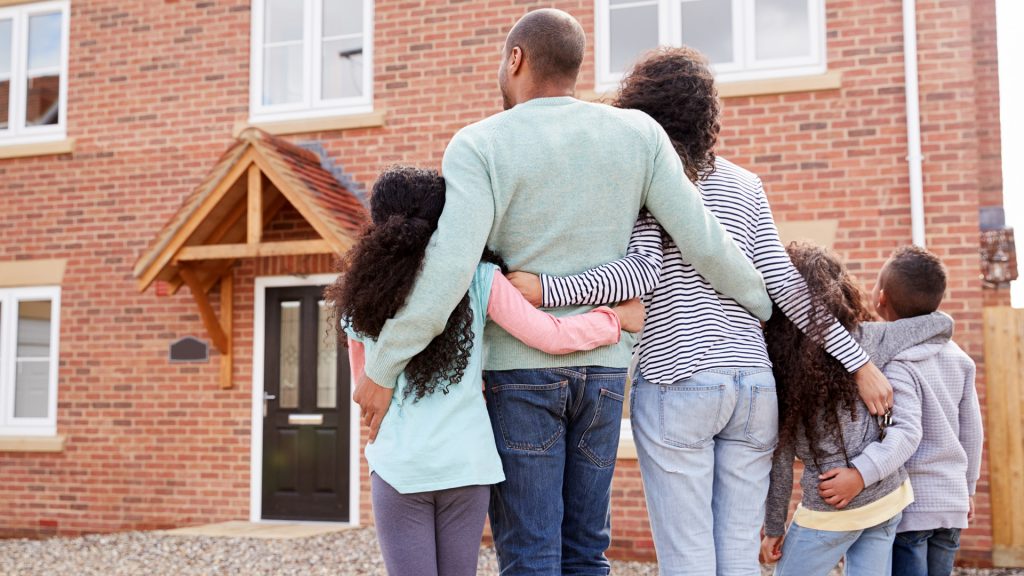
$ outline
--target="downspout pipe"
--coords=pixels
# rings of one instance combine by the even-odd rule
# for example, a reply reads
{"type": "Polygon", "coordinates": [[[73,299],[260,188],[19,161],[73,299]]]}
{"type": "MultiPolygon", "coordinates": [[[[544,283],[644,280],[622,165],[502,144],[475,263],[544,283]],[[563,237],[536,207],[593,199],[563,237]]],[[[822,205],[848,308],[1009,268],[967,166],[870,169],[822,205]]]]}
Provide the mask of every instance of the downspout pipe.
{"type": "Polygon", "coordinates": [[[917,61],[916,0],[902,0],[903,14],[904,59],[905,79],[905,96],[906,104],[909,181],[912,239],[913,244],[925,248],[924,198],[923,189],[921,138],[919,97],[919,82],[917,61]]]}

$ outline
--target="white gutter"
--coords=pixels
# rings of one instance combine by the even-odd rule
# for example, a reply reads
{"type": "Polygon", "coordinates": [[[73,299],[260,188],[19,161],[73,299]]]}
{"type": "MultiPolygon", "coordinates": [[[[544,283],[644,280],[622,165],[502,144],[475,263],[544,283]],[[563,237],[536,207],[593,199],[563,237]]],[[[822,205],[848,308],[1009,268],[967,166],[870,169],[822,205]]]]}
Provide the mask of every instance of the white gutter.
{"type": "Polygon", "coordinates": [[[917,57],[916,0],[902,0],[903,14],[904,59],[905,77],[905,91],[907,123],[909,182],[912,235],[912,243],[925,248],[925,229],[922,166],[921,138],[917,57]]]}

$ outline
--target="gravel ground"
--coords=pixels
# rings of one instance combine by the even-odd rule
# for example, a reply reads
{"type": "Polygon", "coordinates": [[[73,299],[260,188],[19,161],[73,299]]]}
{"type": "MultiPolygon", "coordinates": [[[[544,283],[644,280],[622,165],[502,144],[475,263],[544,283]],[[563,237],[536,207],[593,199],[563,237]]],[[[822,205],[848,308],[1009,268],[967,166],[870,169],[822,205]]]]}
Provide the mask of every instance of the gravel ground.
{"type": "MultiPolygon", "coordinates": [[[[363,528],[315,537],[280,540],[265,540],[249,538],[221,538],[170,535],[158,532],[136,532],[43,540],[0,540],[0,575],[7,576],[211,576],[216,575],[249,576],[384,575],[373,529],[363,528]]],[[[613,562],[612,574],[631,576],[657,575],[654,564],[631,562],[613,562]]],[[[484,548],[481,552],[479,570],[481,576],[497,575],[497,568],[493,548],[484,548]]],[[[1024,570],[961,570],[955,573],[961,576],[993,576],[1024,575],[1024,570]]]]}

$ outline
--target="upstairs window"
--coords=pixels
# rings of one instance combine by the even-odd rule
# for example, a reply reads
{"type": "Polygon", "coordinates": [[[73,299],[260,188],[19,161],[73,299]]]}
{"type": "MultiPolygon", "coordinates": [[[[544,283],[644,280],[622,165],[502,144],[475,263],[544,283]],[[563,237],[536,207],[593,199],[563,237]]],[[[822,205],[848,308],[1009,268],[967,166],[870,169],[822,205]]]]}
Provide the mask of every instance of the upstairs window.
{"type": "Polygon", "coordinates": [[[57,377],[59,344],[60,287],[0,288],[0,436],[56,435],[57,377]]]}
{"type": "Polygon", "coordinates": [[[68,2],[43,2],[0,8],[0,145],[30,143],[63,139],[66,135],[68,8],[68,2]]]}
{"type": "Polygon", "coordinates": [[[612,88],[642,53],[660,45],[685,45],[698,49],[708,57],[718,80],[722,82],[818,74],[826,72],[824,0],[597,0],[597,82],[599,90],[612,88]]]}
{"type": "Polygon", "coordinates": [[[251,115],[255,120],[284,120],[296,118],[367,112],[372,111],[372,29],[373,7],[372,0],[253,0],[252,38],[251,115]]]}

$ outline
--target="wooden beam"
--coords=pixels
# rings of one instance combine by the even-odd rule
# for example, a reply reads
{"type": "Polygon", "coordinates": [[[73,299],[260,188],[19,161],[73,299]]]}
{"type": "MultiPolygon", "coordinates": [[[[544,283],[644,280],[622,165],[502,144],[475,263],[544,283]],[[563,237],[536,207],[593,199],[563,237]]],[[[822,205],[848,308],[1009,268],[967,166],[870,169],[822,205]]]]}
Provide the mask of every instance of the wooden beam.
{"type": "MultiPolygon", "coordinates": [[[[271,201],[265,204],[267,208],[263,216],[263,227],[265,228],[287,202],[286,198],[278,193],[271,201]]],[[[219,280],[225,271],[233,267],[236,260],[232,259],[221,264],[215,271],[206,278],[203,284],[204,292],[208,292],[219,280]]],[[[184,282],[179,275],[168,281],[168,295],[175,295],[184,282]]],[[[220,228],[210,235],[209,241],[215,243],[223,239],[232,228],[228,225],[221,234],[220,228]]],[[[233,213],[228,217],[236,219],[232,221],[233,225],[245,211],[245,204],[239,204],[237,215],[233,213]]]]}
{"type": "Polygon", "coordinates": [[[144,292],[168,264],[172,261],[174,254],[192,234],[210,211],[218,204],[227,192],[248,168],[255,158],[255,151],[251,148],[244,153],[211,193],[207,196],[186,221],[180,225],[166,245],[146,268],[137,282],[138,292],[144,292]]]}
{"type": "Polygon", "coordinates": [[[187,267],[181,267],[179,273],[188,285],[199,308],[201,318],[216,349],[223,354],[228,353],[228,339],[209,301],[207,293],[203,291],[199,279],[194,271],[187,267]]]}
{"type": "Polygon", "coordinates": [[[322,239],[313,240],[270,242],[252,245],[246,244],[234,244],[200,245],[183,247],[178,253],[175,260],[179,262],[202,260],[245,258],[272,256],[320,254],[331,254],[335,252],[332,246],[326,241],[322,239]]]}
{"type": "Polygon", "coordinates": [[[220,389],[229,389],[233,387],[232,376],[233,352],[233,270],[229,268],[225,274],[220,277],[220,303],[221,307],[220,326],[226,337],[226,351],[221,353],[220,380],[220,389]]]}
{"type": "Polygon", "coordinates": [[[254,245],[261,242],[263,224],[262,217],[263,210],[262,207],[263,202],[262,181],[261,171],[255,163],[248,167],[248,185],[247,196],[248,200],[247,223],[247,244],[254,245]]]}

